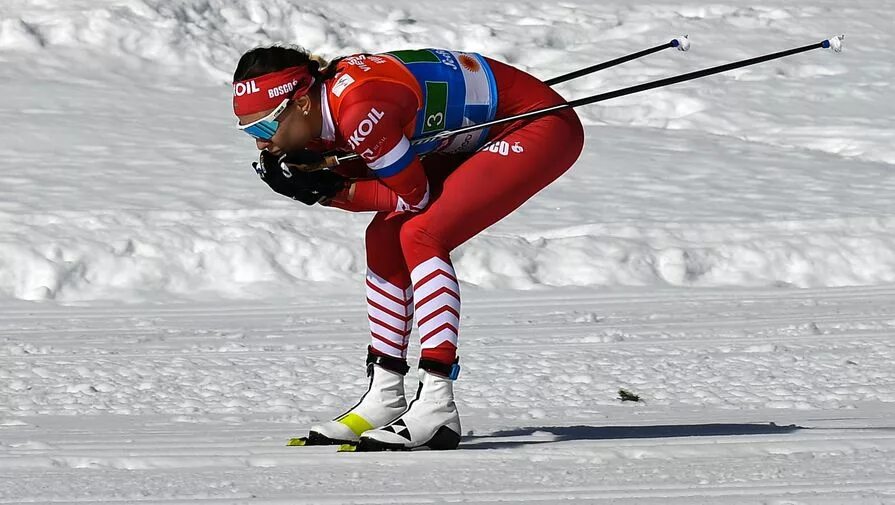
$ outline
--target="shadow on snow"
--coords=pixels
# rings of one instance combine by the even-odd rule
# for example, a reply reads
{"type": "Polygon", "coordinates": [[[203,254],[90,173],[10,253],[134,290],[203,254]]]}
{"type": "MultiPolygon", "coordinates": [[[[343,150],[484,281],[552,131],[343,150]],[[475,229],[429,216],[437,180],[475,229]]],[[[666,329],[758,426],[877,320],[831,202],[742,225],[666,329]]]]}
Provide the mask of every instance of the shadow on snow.
{"type": "Polygon", "coordinates": [[[572,441],[655,438],[700,437],[758,435],[787,434],[806,428],[795,425],[781,426],[774,423],[760,424],[748,423],[746,424],[702,424],[635,426],[593,426],[529,427],[499,431],[484,435],[465,436],[462,440],[462,448],[467,449],[497,449],[539,444],[572,441]],[[527,440],[511,440],[520,437],[533,437],[527,440]]]}

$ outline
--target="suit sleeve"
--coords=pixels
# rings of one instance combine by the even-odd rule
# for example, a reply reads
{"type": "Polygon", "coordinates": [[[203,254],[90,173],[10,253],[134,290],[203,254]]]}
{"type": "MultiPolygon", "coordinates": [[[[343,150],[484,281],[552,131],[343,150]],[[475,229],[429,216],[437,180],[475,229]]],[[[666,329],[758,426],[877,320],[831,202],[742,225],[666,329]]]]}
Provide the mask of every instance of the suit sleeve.
{"type": "Polygon", "coordinates": [[[369,82],[355,90],[343,100],[337,121],[337,127],[354,152],[361,156],[374,175],[374,179],[356,181],[351,189],[342,192],[327,203],[331,206],[356,211],[371,211],[419,212],[429,204],[429,185],[422,165],[404,133],[404,126],[413,121],[417,108],[417,99],[411,90],[399,84],[384,82],[369,82]]]}

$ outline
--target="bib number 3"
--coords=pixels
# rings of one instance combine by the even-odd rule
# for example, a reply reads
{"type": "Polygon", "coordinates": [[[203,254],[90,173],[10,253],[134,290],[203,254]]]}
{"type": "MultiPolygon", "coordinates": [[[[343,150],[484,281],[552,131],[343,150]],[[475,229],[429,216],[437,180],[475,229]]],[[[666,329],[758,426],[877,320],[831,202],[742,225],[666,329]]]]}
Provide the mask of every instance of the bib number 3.
{"type": "Polygon", "coordinates": [[[426,120],[426,128],[435,128],[443,125],[444,117],[443,112],[439,112],[428,116],[426,120]]]}

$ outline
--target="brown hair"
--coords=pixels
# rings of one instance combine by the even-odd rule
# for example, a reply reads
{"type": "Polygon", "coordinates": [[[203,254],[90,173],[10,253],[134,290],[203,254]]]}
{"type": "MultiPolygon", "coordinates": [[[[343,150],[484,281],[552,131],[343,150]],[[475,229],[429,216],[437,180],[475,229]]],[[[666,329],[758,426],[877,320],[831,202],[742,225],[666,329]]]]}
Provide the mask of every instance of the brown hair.
{"type": "Polygon", "coordinates": [[[332,78],[335,74],[337,63],[343,58],[338,58],[330,62],[298,46],[273,45],[266,47],[258,47],[250,50],[243,54],[238,63],[233,78],[233,82],[241,81],[296,66],[307,66],[311,74],[315,79],[315,87],[325,80],[332,78]]]}

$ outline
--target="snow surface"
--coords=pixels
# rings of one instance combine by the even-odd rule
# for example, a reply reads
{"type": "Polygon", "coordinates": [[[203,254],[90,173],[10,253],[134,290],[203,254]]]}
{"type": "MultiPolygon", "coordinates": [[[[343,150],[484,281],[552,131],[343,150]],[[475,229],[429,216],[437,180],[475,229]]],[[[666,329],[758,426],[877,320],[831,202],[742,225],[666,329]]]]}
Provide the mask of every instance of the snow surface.
{"type": "Polygon", "coordinates": [[[221,0],[8,0],[0,3],[0,493],[0,503],[38,502],[263,503],[581,502],[594,503],[895,503],[895,169],[895,97],[892,92],[895,4],[881,0],[769,2],[476,2],[221,0]],[[269,192],[248,166],[255,155],[252,141],[233,128],[228,80],[242,51],[272,41],[297,42],[330,57],[353,52],[436,46],[481,52],[547,78],[689,34],[694,45],[689,52],[666,51],[557,87],[570,99],[822,40],[845,32],[844,52],[818,51],[578,109],[587,127],[587,149],[571,171],[509,217],[456,251],[455,264],[465,292],[461,352],[464,371],[457,390],[467,449],[451,453],[336,455],[331,448],[286,448],[283,442],[350,405],[364,389],[363,230],[370,216],[299,205],[269,192]],[[619,402],[619,387],[641,395],[642,403],[619,402]]]}

